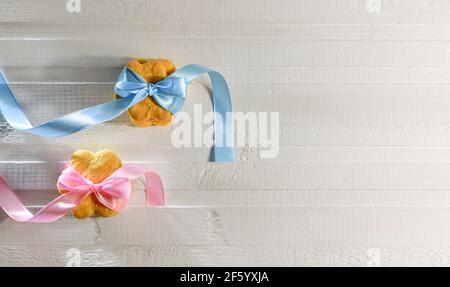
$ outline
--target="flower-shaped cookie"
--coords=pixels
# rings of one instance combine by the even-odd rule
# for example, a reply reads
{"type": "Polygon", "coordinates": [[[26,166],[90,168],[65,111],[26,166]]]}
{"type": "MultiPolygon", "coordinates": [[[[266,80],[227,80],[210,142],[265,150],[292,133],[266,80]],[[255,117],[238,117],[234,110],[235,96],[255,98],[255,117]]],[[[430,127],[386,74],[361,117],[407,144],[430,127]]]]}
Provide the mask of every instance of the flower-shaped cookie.
{"type": "MultiPolygon", "coordinates": [[[[131,121],[135,126],[141,127],[145,127],[153,125],[164,126],[170,123],[172,118],[172,114],[157,104],[157,102],[150,96],[139,103],[128,109],[128,114],[131,121]]],[[[140,75],[149,83],[156,83],[166,78],[176,70],[175,66],[171,61],[164,59],[135,59],[128,62],[127,66],[140,75]]],[[[115,98],[120,97],[115,94],[115,98]]]]}
{"type": "MultiPolygon", "coordinates": [[[[96,153],[85,150],[78,150],[71,156],[70,166],[81,175],[95,184],[101,183],[115,171],[123,166],[119,157],[115,153],[110,150],[102,150],[96,153]]],[[[86,218],[96,214],[105,217],[110,217],[117,214],[117,212],[105,206],[96,198],[94,194],[91,194],[83,200],[79,205],[72,209],[73,215],[78,218],[86,218]]],[[[62,194],[68,191],[63,190],[58,190],[62,194]]]]}

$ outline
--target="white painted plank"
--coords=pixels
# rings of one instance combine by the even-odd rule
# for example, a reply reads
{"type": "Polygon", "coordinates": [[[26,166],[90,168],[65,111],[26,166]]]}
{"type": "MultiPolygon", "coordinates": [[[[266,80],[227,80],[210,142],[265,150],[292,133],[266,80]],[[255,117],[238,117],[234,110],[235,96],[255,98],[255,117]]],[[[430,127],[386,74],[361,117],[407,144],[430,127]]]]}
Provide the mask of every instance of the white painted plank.
{"type": "Polygon", "coordinates": [[[91,245],[99,239],[98,227],[95,221],[87,221],[89,220],[75,222],[75,218],[69,217],[63,219],[57,222],[50,224],[31,224],[27,223],[21,224],[16,223],[11,220],[2,212],[0,215],[0,225],[2,226],[1,241],[13,245],[25,245],[29,246],[58,244],[67,245],[83,243],[91,245]],[[71,222],[71,228],[67,228],[69,222],[71,222]]]}
{"type": "MultiPolygon", "coordinates": [[[[261,155],[261,149],[247,147],[235,149],[235,163],[252,163],[257,162],[290,164],[295,163],[450,163],[450,147],[444,146],[396,146],[390,147],[380,146],[281,146],[277,157],[267,158],[261,155]]],[[[126,145],[121,143],[107,145],[125,160],[132,162],[145,162],[149,163],[168,162],[176,164],[189,162],[194,163],[204,163],[208,161],[211,150],[207,148],[177,148],[170,145],[160,145],[146,144],[126,145]]],[[[27,144],[18,144],[4,145],[0,152],[1,162],[42,162],[42,155],[49,150],[53,151],[46,160],[66,162],[76,149],[80,147],[76,145],[64,145],[49,142],[48,144],[35,146],[32,150],[27,144]]],[[[83,148],[95,151],[102,147],[98,144],[83,144],[83,148]]]]}
{"type": "MultiPolygon", "coordinates": [[[[449,163],[294,163],[290,164],[280,163],[240,163],[225,165],[210,163],[145,163],[141,165],[158,171],[161,175],[167,189],[190,190],[233,190],[237,189],[262,190],[400,190],[447,190],[450,184],[450,179],[447,175],[450,167],[449,163]]],[[[64,166],[62,162],[37,163],[29,162],[8,162],[0,164],[0,174],[16,189],[50,190],[54,189],[58,177],[64,166]]]]}
{"type": "MultiPolygon", "coordinates": [[[[423,124],[450,123],[450,115],[448,111],[450,107],[450,85],[446,84],[284,84],[270,83],[260,84],[238,83],[230,83],[234,111],[247,113],[268,112],[280,112],[280,124],[306,123],[341,124],[379,123],[408,124],[416,123],[423,124]]],[[[69,84],[61,83],[56,85],[49,82],[38,84],[26,84],[22,83],[12,84],[11,88],[32,121],[39,123],[84,108],[112,100],[114,85],[109,83],[101,84],[69,84]]],[[[203,81],[192,83],[188,93],[188,99],[183,110],[193,117],[195,104],[201,104],[203,113],[207,113],[212,110],[212,105],[208,90],[203,81]]],[[[127,123],[127,119],[124,117],[116,122],[127,123]]]]}
{"type": "Polygon", "coordinates": [[[450,6],[446,1],[435,0],[421,1],[417,0],[383,1],[374,1],[374,5],[368,5],[367,1],[359,0],[344,1],[334,0],[305,1],[287,0],[280,3],[269,0],[261,0],[256,4],[251,1],[240,1],[236,0],[226,1],[192,0],[172,0],[161,2],[153,0],[125,1],[116,0],[100,1],[82,1],[82,13],[68,13],[66,9],[66,1],[50,0],[37,2],[32,0],[3,0],[0,9],[1,21],[34,22],[44,22],[57,23],[61,22],[84,23],[162,23],[172,22],[193,23],[240,23],[244,25],[248,23],[334,23],[449,23],[448,14],[450,10],[450,6]]]}
{"type": "MultiPolygon", "coordinates": [[[[334,125],[316,124],[283,124],[280,128],[280,146],[401,146],[440,147],[450,145],[449,124],[338,124],[334,125]]],[[[67,137],[59,138],[57,142],[53,139],[42,138],[14,130],[4,122],[0,122],[0,143],[11,145],[21,145],[31,143],[44,145],[53,144],[71,146],[72,150],[78,148],[111,148],[122,142],[125,137],[129,141],[143,146],[144,151],[148,144],[170,146],[172,132],[177,126],[138,128],[126,123],[106,123],[67,137]],[[107,139],[108,141],[99,142],[99,139],[107,139]]],[[[257,146],[261,150],[268,150],[268,145],[257,146]]],[[[186,151],[195,147],[184,147],[186,151]]]]}
{"type": "Polygon", "coordinates": [[[156,43],[152,40],[138,40],[132,43],[120,40],[67,40],[40,41],[26,40],[22,41],[12,40],[1,40],[0,51],[0,65],[42,66],[59,65],[84,66],[98,66],[107,67],[123,65],[127,59],[141,57],[170,58],[176,63],[184,65],[194,62],[210,66],[256,67],[265,66],[272,66],[343,67],[365,66],[386,67],[447,67],[446,63],[450,61],[449,41],[305,41],[290,41],[281,43],[277,40],[265,40],[264,42],[247,40],[238,41],[220,40],[166,40],[156,43]]]}
{"type": "Polygon", "coordinates": [[[449,125],[419,124],[421,125],[409,124],[364,124],[344,125],[340,124],[332,125],[327,125],[303,124],[299,127],[295,125],[286,124],[280,127],[280,136],[282,145],[306,145],[333,146],[337,145],[342,146],[448,146],[450,143],[447,138],[449,125]]]}
{"type": "Polygon", "coordinates": [[[113,23],[101,24],[74,23],[70,24],[64,23],[49,23],[5,22],[0,25],[0,39],[7,40],[69,40],[77,39],[106,40],[117,39],[126,40],[149,39],[160,41],[171,39],[184,40],[192,39],[203,40],[272,40],[291,41],[295,40],[310,41],[336,40],[341,41],[351,41],[355,40],[368,41],[395,41],[414,40],[427,41],[450,40],[450,24],[388,24],[384,23],[372,24],[277,24],[229,23],[225,24],[215,23],[187,23],[178,22],[160,23],[123,23],[117,24],[113,23]]]}
{"type": "MultiPolygon", "coordinates": [[[[330,207],[344,208],[353,207],[436,207],[450,207],[450,190],[399,190],[383,190],[270,190],[211,190],[203,191],[167,190],[167,203],[169,207],[227,207],[289,207],[293,208],[330,207]]],[[[143,190],[136,190],[130,203],[130,207],[144,207],[145,203],[145,199],[143,190]]],[[[41,193],[48,195],[43,203],[48,203],[48,200],[54,198],[54,192],[47,191],[41,193]]],[[[19,193],[26,198],[35,191],[26,192],[19,193]]]]}
{"type": "MultiPolygon", "coordinates": [[[[337,208],[360,207],[437,207],[450,207],[450,190],[392,190],[388,189],[380,190],[283,190],[263,190],[241,189],[219,190],[194,190],[166,189],[166,208],[221,208],[238,207],[242,208],[249,207],[287,207],[296,208],[329,207],[337,208]]],[[[45,206],[58,195],[54,189],[50,190],[15,190],[19,197],[29,208],[37,208],[45,206]]],[[[134,190],[127,208],[145,207],[145,194],[142,181],[136,181],[134,185],[134,190]]]]}
{"type": "MultiPolygon", "coordinates": [[[[418,84],[429,84],[444,85],[450,83],[450,69],[444,67],[440,68],[434,67],[316,67],[252,67],[208,66],[223,74],[229,83],[250,84],[302,84],[302,87],[311,87],[306,84],[317,84],[311,86],[318,89],[322,86],[337,84],[349,85],[354,84],[371,84],[379,88],[393,84],[409,84],[400,87],[406,88],[418,84]]],[[[2,69],[10,83],[15,84],[67,84],[109,84],[113,85],[126,62],[124,61],[112,66],[92,66],[80,67],[64,65],[52,66],[13,66],[2,65],[2,69]]],[[[207,78],[201,76],[195,82],[208,83],[207,78]]],[[[180,69],[184,65],[176,63],[180,69]]]]}
{"type": "MultiPolygon", "coordinates": [[[[80,264],[84,267],[113,266],[194,267],[211,266],[300,266],[334,267],[339,266],[347,267],[358,266],[363,267],[376,265],[385,267],[394,266],[450,266],[450,251],[448,246],[432,248],[426,247],[394,248],[385,247],[377,248],[370,247],[365,248],[333,247],[303,247],[291,246],[287,247],[257,246],[240,246],[236,247],[224,246],[156,246],[149,245],[141,246],[87,246],[77,243],[76,248],[80,251],[81,259],[80,264]]],[[[71,247],[62,245],[20,246],[8,245],[10,246],[0,246],[0,266],[37,266],[65,266],[68,262],[67,252],[71,247]]]]}
{"type": "Polygon", "coordinates": [[[0,222],[3,231],[0,235],[0,246],[11,245],[20,246],[63,245],[72,247],[101,244],[108,246],[146,245],[159,246],[209,246],[213,248],[256,246],[302,247],[331,248],[373,248],[394,247],[399,248],[438,247],[447,246],[449,231],[446,227],[449,223],[448,208],[396,207],[300,208],[278,207],[280,208],[225,208],[169,209],[129,208],[115,218],[106,219],[96,218],[81,221],[70,216],[65,218],[57,224],[38,225],[34,224],[17,224],[8,219],[0,222]],[[94,225],[96,229],[88,229],[82,224],[94,225]],[[27,234],[34,234],[31,239],[27,234]]]}

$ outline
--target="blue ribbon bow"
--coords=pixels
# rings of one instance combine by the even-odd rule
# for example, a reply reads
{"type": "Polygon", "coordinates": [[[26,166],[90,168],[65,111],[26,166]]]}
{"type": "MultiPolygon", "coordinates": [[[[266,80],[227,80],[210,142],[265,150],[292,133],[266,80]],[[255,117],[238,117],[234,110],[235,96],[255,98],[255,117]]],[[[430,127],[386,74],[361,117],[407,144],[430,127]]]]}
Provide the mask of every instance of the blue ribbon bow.
{"type": "Polygon", "coordinates": [[[227,83],[221,74],[204,66],[193,64],[180,69],[165,79],[155,84],[148,83],[138,74],[126,67],[122,70],[115,87],[116,94],[120,96],[120,99],[80,110],[39,125],[33,126],[27,118],[8,85],[4,77],[0,72],[0,109],[5,119],[13,128],[43,137],[59,137],[69,135],[96,125],[112,120],[143,100],[148,96],[152,96],[161,107],[174,114],[182,110],[186,96],[187,86],[198,77],[203,74],[208,74],[211,80],[215,116],[214,127],[214,134],[213,161],[218,162],[232,162],[234,157],[233,150],[233,140],[232,119],[231,115],[232,109],[231,99],[227,83]]]}
{"type": "Polygon", "coordinates": [[[115,87],[115,93],[123,98],[134,96],[140,99],[143,99],[147,96],[152,96],[159,105],[168,111],[174,114],[182,110],[186,96],[187,83],[184,77],[172,76],[165,79],[155,84],[149,83],[141,76],[127,67],[122,70],[115,87]]]}

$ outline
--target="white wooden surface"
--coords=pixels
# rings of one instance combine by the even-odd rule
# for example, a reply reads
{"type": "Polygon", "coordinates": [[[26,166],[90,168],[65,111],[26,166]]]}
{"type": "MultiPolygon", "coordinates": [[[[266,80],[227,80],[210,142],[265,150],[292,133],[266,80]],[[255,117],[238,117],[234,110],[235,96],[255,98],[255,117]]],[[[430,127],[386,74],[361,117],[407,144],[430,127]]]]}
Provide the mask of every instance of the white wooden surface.
{"type": "MultiPolygon", "coordinates": [[[[4,121],[0,121],[0,172],[30,206],[38,207],[55,196],[54,182],[63,163],[78,148],[113,148],[127,162],[140,162],[159,170],[167,186],[168,208],[144,208],[142,192],[135,192],[129,208],[116,218],[79,220],[69,216],[56,223],[47,225],[16,224],[0,213],[0,266],[66,266],[66,251],[74,247],[81,251],[81,266],[218,266],[225,265],[370,266],[371,250],[378,251],[378,265],[391,266],[414,265],[450,265],[450,2],[443,0],[282,0],[173,0],[157,1],[81,0],[82,13],[67,13],[65,0],[0,0],[0,66],[6,73],[16,94],[36,123],[74,110],[110,99],[115,78],[128,59],[136,57],[164,57],[172,59],[178,66],[190,63],[199,63],[218,69],[229,79],[236,111],[280,111],[280,155],[273,159],[262,159],[256,148],[238,148],[236,163],[228,165],[208,163],[209,150],[205,148],[174,148],[169,144],[172,127],[140,129],[131,128],[125,117],[81,133],[57,140],[42,139],[11,130],[4,121]]],[[[194,102],[210,107],[207,90],[201,82],[191,86],[186,112],[192,112],[194,102]]]]}

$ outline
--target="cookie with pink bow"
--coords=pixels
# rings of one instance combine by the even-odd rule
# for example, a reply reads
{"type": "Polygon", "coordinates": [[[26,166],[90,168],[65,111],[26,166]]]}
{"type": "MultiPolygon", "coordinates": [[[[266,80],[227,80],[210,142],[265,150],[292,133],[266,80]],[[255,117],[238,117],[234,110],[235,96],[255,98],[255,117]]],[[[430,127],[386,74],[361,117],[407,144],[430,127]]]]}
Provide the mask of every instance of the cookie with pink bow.
{"type": "Polygon", "coordinates": [[[123,164],[117,154],[110,150],[102,150],[96,153],[86,150],[77,150],[72,156],[68,165],[62,172],[57,181],[57,188],[61,195],[33,214],[27,209],[4,179],[0,177],[0,206],[14,221],[23,222],[48,223],[58,220],[71,211],[75,217],[82,219],[96,215],[104,217],[110,217],[115,215],[125,208],[130,198],[133,188],[132,181],[139,177],[145,177],[145,188],[147,199],[146,206],[163,206],[165,202],[164,190],[161,178],[157,172],[136,164],[123,164]]]}

